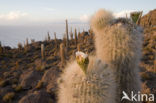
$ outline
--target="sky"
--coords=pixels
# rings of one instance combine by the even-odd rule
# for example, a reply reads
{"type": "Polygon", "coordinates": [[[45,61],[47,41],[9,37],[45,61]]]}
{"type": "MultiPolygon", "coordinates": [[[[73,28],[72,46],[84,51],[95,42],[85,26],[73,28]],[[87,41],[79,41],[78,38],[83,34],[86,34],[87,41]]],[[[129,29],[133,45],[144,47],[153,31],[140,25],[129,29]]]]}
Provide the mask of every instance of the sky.
{"type": "Polygon", "coordinates": [[[2,43],[2,45],[14,47],[17,47],[18,42],[23,43],[24,43],[26,39],[26,38],[31,39],[35,39],[36,41],[43,40],[44,40],[47,35],[48,31],[53,39],[53,35],[55,31],[56,33],[58,38],[62,38],[65,32],[65,19],[68,19],[69,27],[69,31],[73,31],[76,27],[78,31],[87,30],[89,29],[89,21],[92,15],[99,9],[104,8],[104,9],[112,11],[115,17],[123,17],[129,14],[130,12],[135,11],[143,11],[143,14],[145,14],[152,10],[156,8],[156,0],[0,0],[0,40],[2,43]]]}
{"type": "Polygon", "coordinates": [[[112,11],[117,17],[120,16],[124,16],[126,11],[128,13],[132,11],[139,10],[143,10],[144,14],[151,10],[155,9],[156,5],[156,0],[0,0],[0,25],[18,25],[33,24],[37,23],[54,22],[61,22],[67,19],[71,22],[87,22],[93,13],[99,9],[102,8],[112,11]]]}

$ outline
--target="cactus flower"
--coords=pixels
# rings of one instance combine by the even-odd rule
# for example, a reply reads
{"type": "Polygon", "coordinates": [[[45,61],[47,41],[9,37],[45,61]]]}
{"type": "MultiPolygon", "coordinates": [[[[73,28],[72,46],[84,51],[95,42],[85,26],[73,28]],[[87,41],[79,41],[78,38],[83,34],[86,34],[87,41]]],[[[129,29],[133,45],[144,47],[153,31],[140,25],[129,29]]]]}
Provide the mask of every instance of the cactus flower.
{"type": "Polygon", "coordinates": [[[81,68],[84,73],[86,74],[87,73],[87,69],[89,62],[89,60],[88,55],[82,52],[78,51],[77,53],[76,51],[76,60],[78,64],[81,68]]]}

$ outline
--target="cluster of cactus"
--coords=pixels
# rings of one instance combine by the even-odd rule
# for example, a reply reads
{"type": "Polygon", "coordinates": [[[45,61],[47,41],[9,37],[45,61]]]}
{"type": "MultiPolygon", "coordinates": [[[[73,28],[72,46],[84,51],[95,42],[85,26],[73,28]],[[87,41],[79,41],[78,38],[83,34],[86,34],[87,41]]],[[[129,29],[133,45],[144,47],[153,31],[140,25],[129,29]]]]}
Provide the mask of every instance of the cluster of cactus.
{"type": "MultiPolygon", "coordinates": [[[[99,10],[92,18],[91,23],[91,27],[95,35],[95,44],[96,52],[95,57],[89,57],[89,60],[81,59],[77,58],[78,62],[74,61],[74,62],[68,64],[64,71],[58,80],[59,80],[58,84],[59,88],[58,93],[58,103],[119,103],[121,102],[122,92],[124,91],[129,94],[132,90],[135,93],[142,90],[140,86],[141,81],[139,75],[139,71],[138,64],[140,60],[141,55],[142,33],[142,29],[135,24],[131,20],[123,18],[115,19],[112,14],[112,13],[105,10],[99,10]]],[[[122,101],[125,103],[129,103],[129,101],[122,101]]]]}

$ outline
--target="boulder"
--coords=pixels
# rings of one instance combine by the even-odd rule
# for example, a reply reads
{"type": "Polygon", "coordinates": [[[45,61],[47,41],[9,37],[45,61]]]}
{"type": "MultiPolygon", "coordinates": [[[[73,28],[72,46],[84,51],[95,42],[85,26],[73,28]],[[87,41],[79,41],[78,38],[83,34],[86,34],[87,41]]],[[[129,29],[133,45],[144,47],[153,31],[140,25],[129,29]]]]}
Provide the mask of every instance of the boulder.
{"type": "Polygon", "coordinates": [[[42,90],[43,91],[36,91],[33,93],[31,93],[21,98],[18,103],[54,103],[52,99],[51,99],[49,94],[46,92],[42,90]]]}
{"type": "Polygon", "coordinates": [[[21,78],[20,82],[20,86],[21,85],[23,89],[27,89],[34,88],[38,82],[41,78],[41,74],[38,72],[34,70],[30,70],[22,74],[20,78],[21,78]]]}
{"type": "Polygon", "coordinates": [[[58,68],[52,68],[46,71],[45,72],[41,80],[43,83],[44,86],[45,84],[46,88],[46,89],[48,93],[52,93],[53,94],[55,92],[56,88],[56,80],[59,74],[59,72],[58,68]]]}

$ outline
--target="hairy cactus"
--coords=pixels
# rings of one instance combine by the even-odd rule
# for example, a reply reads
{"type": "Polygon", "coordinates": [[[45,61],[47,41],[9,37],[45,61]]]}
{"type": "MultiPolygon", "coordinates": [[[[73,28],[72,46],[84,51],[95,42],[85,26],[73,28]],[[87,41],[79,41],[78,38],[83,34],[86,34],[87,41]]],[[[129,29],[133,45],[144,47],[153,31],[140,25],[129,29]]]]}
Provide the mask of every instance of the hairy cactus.
{"type": "Polygon", "coordinates": [[[83,71],[77,62],[75,61],[69,64],[65,69],[58,81],[59,81],[58,86],[59,86],[58,97],[58,103],[115,103],[115,95],[114,95],[116,91],[114,90],[116,89],[115,80],[114,74],[109,67],[109,66],[99,60],[98,60],[94,57],[90,57],[88,67],[86,73],[83,72],[83,71]]]}
{"type": "MultiPolygon", "coordinates": [[[[91,25],[93,30],[95,34],[95,39],[96,55],[98,58],[107,64],[111,66],[111,68],[115,73],[116,78],[118,86],[116,94],[117,98],[117,103],[121,102],[122,91],[124,91],[130,95],[131,91],[135,91],[133,92],[136,93],[141,90],[140,89],[140,85],[141,81],[140,81],[138,64],[140,60],[141,55],[141,51],[142,39],[141,29],[129,20],[127,19],[122,18],[118,19],[113,19],[112,15],[110,12],[103,10],[99,10],[93,17],[91,21],[91,25]]],[[[121,103],[130,103],[126,101],[124,102],[121,103]]]]}

